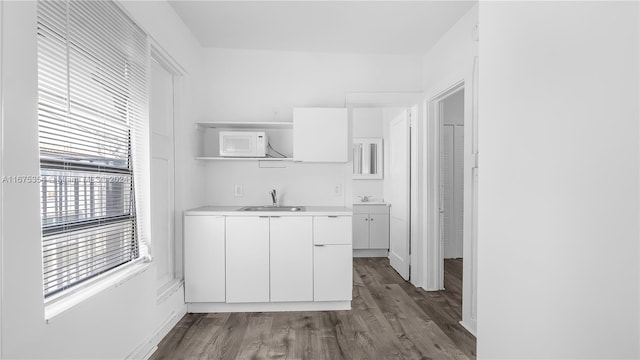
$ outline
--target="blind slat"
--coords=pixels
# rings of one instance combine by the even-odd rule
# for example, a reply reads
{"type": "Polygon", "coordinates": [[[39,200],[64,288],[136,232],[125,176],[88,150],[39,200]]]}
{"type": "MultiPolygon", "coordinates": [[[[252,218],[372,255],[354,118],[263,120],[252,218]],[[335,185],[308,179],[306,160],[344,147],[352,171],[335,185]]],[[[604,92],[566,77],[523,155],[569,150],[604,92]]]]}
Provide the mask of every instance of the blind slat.
{"type": "Polygon", "coordinates": [[[147,35],[112,1],[93,1],[89,2],[38,0],[38,98],[39,136],[41,159],[41,200],[44,297],[50,296],[135,259],[146,253],[147,215],[140,216],[139,207],[148,208],[147,195],[140,185],[148,183],[148,162],[147,85],[149,51],[147,35]]]}

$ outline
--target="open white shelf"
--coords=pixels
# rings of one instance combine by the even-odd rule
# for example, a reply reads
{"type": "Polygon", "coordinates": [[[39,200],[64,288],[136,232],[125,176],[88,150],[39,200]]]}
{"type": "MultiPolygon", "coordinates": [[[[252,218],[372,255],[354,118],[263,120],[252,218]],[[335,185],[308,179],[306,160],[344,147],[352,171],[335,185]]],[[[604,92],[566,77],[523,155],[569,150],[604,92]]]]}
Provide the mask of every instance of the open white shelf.
{"type": "Polygon", "coordinates": [[[294,126],[292,122],[197,122],[196,124],[201,127],[206,128],[233,129],[290,129],[294,126]]]}
{"type": "Polygon", "coordinates": [[[262,161],[293,161],[293,158],[281,158],[259,157],[210,157],[202,156],[200,157],[196,157],[196,160],[201,160],[224,161],[257,161],[255,160],[262,161]]]}

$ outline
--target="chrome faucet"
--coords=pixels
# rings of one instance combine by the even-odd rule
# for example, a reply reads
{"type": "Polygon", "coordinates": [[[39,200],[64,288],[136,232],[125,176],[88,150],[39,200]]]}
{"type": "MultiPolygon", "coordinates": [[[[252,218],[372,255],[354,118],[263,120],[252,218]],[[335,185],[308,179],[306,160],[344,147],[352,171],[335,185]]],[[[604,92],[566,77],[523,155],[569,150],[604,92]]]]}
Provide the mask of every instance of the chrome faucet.
{"type": "Polygon", "coordinates": [[[279,206],[278,205],[276,190],[274,189],[270,191],[270,194],[272,198],[273,204],[271,204],[275,207],[279,206]]]}
{"type": "Polygon", "coordinates": [[[369,195],[365,195],[363,196],[359,196],[357,197],[361,199],[361,202],[369,202],[371,196],[369,195]]]}

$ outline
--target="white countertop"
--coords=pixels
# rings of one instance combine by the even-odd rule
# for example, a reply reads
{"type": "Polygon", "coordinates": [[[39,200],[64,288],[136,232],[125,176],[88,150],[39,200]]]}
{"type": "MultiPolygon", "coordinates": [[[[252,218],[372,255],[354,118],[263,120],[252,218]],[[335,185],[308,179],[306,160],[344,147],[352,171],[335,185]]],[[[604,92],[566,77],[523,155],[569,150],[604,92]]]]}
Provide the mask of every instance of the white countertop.
{"type": "Polygon", "coordinates": [[[390,205],[389,203],[381,201],[369,201],[365,202],[354,202],[353,205],[390,205]]]}
{"type": "Polygon", "coordinates": [[[183,213],[186,215],[208,215],[231,216],[311,216],[334,215],[345,215],[352,216],[352,208],[333,206],[303,206],[306,210],[293,212],[291,211],[241,211],[240,209],[246,206],[206,206],[187,210],[183,213]]]}

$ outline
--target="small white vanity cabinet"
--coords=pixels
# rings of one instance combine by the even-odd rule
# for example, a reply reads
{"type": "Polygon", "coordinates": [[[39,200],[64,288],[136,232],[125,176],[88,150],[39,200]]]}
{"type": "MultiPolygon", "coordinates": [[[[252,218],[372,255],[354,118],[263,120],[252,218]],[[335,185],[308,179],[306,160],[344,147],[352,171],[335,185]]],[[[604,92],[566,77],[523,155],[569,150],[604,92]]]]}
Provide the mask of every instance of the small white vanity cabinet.
{"type": "Polygon", "coordinates": [[[185,299],[189,312],[266,311],[349,310],[352,297],[352,225],[351,210],[344,208],[320,208],[308,207],[307,211],[295,213],[272,212],[250,213],[240,211],[236,208],[207,207],[185,211],[185,299]]]}
{"type": "Polygon", "coordinates": [[[349,159],[349,132],[348,113],[346,108],[293,108],[293,160],[303,162],[331,162],[346,163],[349,159]]]}
{"type": "Polygon", "coordinates": [[[354,250],[369,249],[389,249],[389,205],[385,204],[353,204],[353,246],[354,250]]]}

